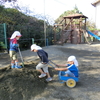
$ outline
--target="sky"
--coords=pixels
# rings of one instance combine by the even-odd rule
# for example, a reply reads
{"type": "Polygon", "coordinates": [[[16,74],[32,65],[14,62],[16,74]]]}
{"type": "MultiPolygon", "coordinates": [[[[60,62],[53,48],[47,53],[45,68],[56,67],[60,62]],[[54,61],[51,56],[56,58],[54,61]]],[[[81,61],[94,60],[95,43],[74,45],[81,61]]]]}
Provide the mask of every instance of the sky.
{"type": "Polygon", "coordinates": [[[66,11],[69,10],[73,10],[76,5],[77,7],[79,10],[79,11],[83,13],[83,15],[87,16],[89,20],[93,21],[94,23],[95,21],[95,8],[96,7],[92,6],[91,2],[92,3],[97,0],[18,0],[18,5],[21,6],[26,7],[26,8],[31,10],[35,16],[35,14],[36,14],[48,16],[52,19],[54,20],[56,19],[62,14],[66,11]]]}
{"type": "Polygon", "coordinates": [[[34,12],[39,14],[43,14],[51,16],[54,20],[58,18],[63,12],[64,14],[64,11],[71,10],[73,10],[75,6],[75,4],[78,8],[80,12],[81,11],[85,16],[89,17],[89,19],[94,20],[95,11],[95,7],[94,7],[90,4],[92,3],[96,0],[19,0],[19,4],[25,6],[26,6],[34,12]]]}

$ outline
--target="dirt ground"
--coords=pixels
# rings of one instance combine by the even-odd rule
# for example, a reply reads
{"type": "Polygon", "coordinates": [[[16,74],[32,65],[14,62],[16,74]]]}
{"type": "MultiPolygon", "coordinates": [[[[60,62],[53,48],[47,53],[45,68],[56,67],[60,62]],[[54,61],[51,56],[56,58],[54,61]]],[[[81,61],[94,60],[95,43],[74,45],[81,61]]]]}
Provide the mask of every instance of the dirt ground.
{"type": "MultiPolygon", "coordinates": [[[[49,70],[52,77],[53,77],[53,81],[48,83],[44,80],[47,78],[39,79],[38,76],[40,73],[35,70],[35,67],[36,65],[39,61],[36,54],[31,52],[30,51],[30,50],[23,51],[22,53],[24,60],[25,67],[21,69],[10,69],[10,62],[9,55],[7,54],[0,55],[0,100],[100,100],[100,45],[98,44],[86,45],[88,44],[66,44],[63,46],[58,46],[56,45],[47,47],[43,47],[44,50],[48,52],[49,56],[49,59],[53,61],[54,63],[58,63],[61,64],[66,63],[67,57],[71,55],[75,55],[79,63],[79,82],[77,82],[76,87],[72,88],[67,87],[65,84],[60,83],[60,81],[58,78],[58,72],[54,70],[55,69],[50,66],[49,65],[49,70]]],[[[19,60],[20,62],[20,57],[19,60]]]]}

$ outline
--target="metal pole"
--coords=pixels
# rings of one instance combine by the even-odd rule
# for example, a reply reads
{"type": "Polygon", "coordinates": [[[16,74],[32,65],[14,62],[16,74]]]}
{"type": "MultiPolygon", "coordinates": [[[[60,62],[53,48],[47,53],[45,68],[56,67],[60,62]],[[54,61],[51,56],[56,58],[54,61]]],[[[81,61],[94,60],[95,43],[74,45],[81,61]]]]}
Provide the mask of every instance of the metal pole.
{"type": "Polygon", "coordinates": [[[48,48],[48,37],[46,40],[46,45],[48,48]]]}
{"type": "Polygon", "coordinates": [[[3,24],[4,28],[4,32],[5,44],[6,50],[7,48],[7,41],[6,30],[6,24],[5,23],[3,24]]]}
{"type": "Polygon", "coordinates": [[[32,44],[34,44],[34,38],[32,38],[32,44]]]}
{"type": "Polygon", "coordinates": [[[46,27],[45,16],[45,0],[44,1],[44,35],[45,45],[46,47],[46,27]]]}

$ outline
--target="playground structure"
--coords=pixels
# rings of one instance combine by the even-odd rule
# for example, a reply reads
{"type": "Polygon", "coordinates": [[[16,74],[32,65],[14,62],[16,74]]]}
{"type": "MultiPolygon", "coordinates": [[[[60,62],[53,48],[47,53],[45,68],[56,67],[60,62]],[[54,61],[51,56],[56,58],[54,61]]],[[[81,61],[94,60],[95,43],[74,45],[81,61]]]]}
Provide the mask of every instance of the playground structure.
{"type": "Polygon", "coordinates": [[[55,24],[54,27],[54,44],[62,44],[63,46],[63,43],[69,42],[75,44],[84,43],[85,42],[85,38],[88,43],[86,36],[86,19],[89,18],[81,14],[74,14],[72,15],[68,15],[70,16],[63,17],[62,21],[58,24],[55,24]],[[56,33],[56,29],[59,27],[61,29],[60,32],[56,33]]]}

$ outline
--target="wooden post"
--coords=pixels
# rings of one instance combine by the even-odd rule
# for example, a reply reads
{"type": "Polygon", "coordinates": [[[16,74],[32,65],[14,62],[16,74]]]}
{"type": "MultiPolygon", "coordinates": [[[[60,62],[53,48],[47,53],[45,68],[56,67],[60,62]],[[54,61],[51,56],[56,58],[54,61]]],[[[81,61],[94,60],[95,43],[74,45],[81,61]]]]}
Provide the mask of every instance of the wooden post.
{"type": "Polygon", "coordinates": [[[73,39],[72,31],[73,33],[72,24],[73,18],[70,19],[70,20],[71,32],[70,38],[71,40],[71,44],[72,42],[72,37],[73,39]]]}
{"type": "Polygon", "coordinates": [[[54,44],[56,44],[56,26],[54,26],[54,44]]]}

